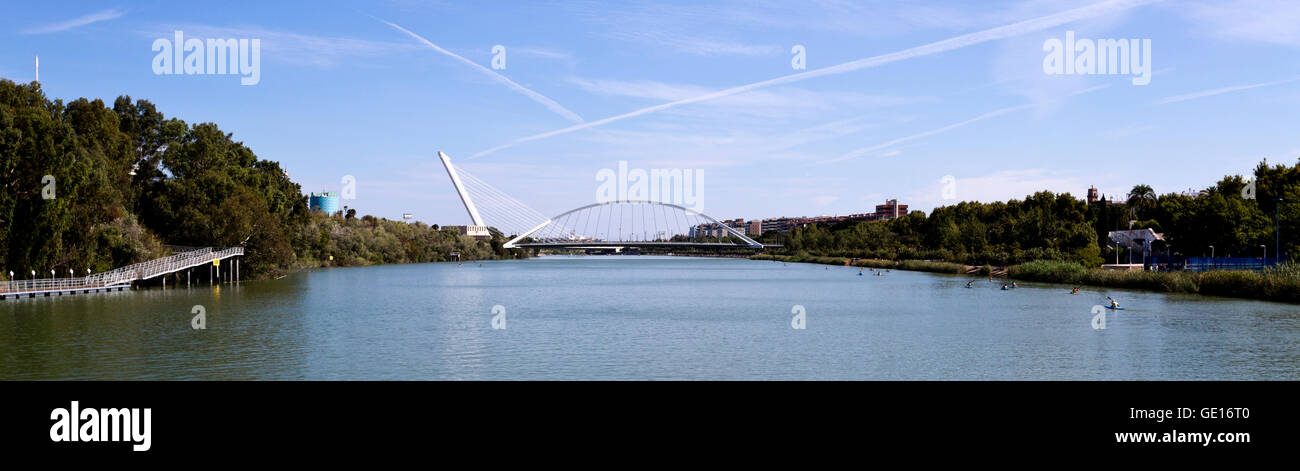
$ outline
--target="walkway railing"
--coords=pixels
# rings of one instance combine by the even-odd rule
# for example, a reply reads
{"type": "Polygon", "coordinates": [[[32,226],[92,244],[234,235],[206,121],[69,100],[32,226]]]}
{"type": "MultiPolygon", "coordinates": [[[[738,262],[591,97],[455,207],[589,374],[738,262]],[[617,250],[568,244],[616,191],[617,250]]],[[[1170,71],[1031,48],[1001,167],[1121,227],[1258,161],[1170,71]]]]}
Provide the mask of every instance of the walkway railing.
{"type": "Polygon", "coordinates": [[[209,263],[216,259],[223,259],[244,254],[243,247],[233,247],[214,252],[211,247],[191,250],[166,257],[139,263],[79,278],[62,278],[27,280],[17,280],[0,283],[0,293],[17,293],[101,288],[129,285],[132,281],[145,280],[166,274],[209,263]]]}

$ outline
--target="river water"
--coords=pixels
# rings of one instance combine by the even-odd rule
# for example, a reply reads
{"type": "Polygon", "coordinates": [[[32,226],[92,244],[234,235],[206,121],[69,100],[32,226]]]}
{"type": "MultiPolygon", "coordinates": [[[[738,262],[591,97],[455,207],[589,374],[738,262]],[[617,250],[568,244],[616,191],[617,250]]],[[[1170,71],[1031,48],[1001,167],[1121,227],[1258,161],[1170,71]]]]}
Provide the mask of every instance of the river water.
{"type": "Polygon", "coordinates": [[[522,261],[396,265],[304,271],[280,280],[227,285],[0,301],[0,379],[49,379],[418,380],[435,379],[652,379],[1093,380],[1300,380],[1300,306],[1258,301],[1087,288],[1074,296],[1062,285],[1023,283],[1019,289],[1002,291],[999,283],[977,278],[973,289],[964,288],[970,277],[899,271],[879,276],[853,268],[729,259],[634,256],[540,257],[522,261]],[[1102,330],[1092,306],[1104,304],[1106,295],[1116,297],[1128,310],[1107,312],[1102,330]],[[201,306],[206,329],[194,329],[195,306],[201,306]],[[792,329],[798,310],[804,329],[792,329]]]}

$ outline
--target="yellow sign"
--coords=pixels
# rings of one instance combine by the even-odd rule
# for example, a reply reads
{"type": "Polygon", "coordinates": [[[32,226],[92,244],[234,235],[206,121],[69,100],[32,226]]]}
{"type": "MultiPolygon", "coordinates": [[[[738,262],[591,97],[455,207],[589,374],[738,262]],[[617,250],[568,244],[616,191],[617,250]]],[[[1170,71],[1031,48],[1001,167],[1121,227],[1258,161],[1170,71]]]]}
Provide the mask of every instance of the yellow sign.
{"type": "Polygon", "coordinates": [[[219,266],[220,264],[220,259],[214,259],[212,263],[213,263],[213,266],[219,266]]]}
{"type": "Polygon", "coordinates": [[[331,261],[335,258],[331,255],[329,257],[330,262],[331,261]]]}

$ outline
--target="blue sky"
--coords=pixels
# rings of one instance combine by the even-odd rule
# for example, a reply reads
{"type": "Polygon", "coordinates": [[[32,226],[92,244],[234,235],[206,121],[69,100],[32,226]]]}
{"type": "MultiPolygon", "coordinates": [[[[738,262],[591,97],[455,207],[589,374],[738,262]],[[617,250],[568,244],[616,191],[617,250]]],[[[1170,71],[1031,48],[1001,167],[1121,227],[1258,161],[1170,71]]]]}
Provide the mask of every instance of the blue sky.
{"type": "Polygon", "coordinates": [[[429,223],[464,224],[468,220],[435,156],[438,149],[478,177],[547,215],[594,201],[598,172],[626,160],[631,168],[702,169],[705,212],[720,219],[858,213],[892,197],[923,211],[945,203],[941,178],[953,175],[957,200],[1003,201],[1043,189],[1082,196],[1090,184],[1112,195],[1144,182],[1162,193],[1209,186],[1226,174],[1246,173],[1261,159],[1292,164],[1300,155],[1300,2],[1281,0],[1156,1],[786,2],[450,2],[397,0],[365,2],[10,2],[0,20],[0,77],[22,82],[33,80],[33,58],[40,55],[42,84],[51,99],[142,97],[187,122],[215,122],[265,159],[278,160],[307,191],[338,190],[345,174],[356,177],[356,200],[343,202],[362,212],[397,219],[406,211],[429,223]],[[155,75],[153,41],[172,38],[177,29],[190,38],[260,39],[260,82],[248,87],[231,75],[155,75]],[[1134,85],[1128,75],[1047,75],[1043,69],[1045,40],[1064,39],[1067,31],[1088,39],[1150,39],[1152,76],[1148,85],[1134,85]],[[804,46],[806,70],[792,69],[795,45],[804,46]],[[492,70],[495,45],[505,46],[505,69],[492,70]]]}

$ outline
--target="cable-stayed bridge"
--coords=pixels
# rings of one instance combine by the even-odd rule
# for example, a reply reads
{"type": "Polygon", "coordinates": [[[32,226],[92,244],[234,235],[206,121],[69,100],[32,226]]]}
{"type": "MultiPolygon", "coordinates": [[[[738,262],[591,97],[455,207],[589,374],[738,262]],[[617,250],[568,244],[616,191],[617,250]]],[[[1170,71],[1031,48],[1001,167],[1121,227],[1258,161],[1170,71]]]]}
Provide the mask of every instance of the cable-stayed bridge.
{"type": "Polygon", "coordinates": [[[680,247],[684,248],[761,249],[764,245],[747,236],[742,232],[698,211],[674,204],[642,200],[620,200],[587,204],[551,217],[546,216],[468,172],[453,165],[445,153],[437,152],[474,226],[493,227],[512,237],[504,246],[508,248],[525,248],[622,249],[628,247],[680,247]]]}

